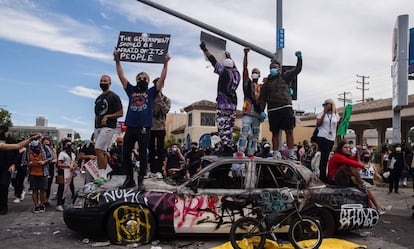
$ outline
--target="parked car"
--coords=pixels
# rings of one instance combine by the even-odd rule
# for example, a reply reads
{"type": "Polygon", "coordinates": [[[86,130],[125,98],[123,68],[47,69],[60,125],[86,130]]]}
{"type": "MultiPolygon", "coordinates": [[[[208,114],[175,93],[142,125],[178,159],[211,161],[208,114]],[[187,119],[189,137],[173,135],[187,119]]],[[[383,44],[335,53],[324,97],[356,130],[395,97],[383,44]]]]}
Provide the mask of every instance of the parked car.
{"type": "Polygon", "coordinates": [[[319,220],[325,236],[331,236],[337,231],[345,231],[376,226],[379,220],[379,215],[376,209],[370,207],[367,194],[355,188],[330,186],[325,185],[307,168],[292,161],[257,158],[232,158],[209,156],[202,158],[210,163],[192,178],[178,185],[170,184],[165,181],[154,178],[145,180],[145,190],[140,192],[137,188],[119,189],[118,186],[122,184],[122,180],[113,180],[101,186],[91,183],[80,188],[72,204],[65,208],[63,215],[65,222],[70,229],[89,234],[106,234],[113,244],[147,243],[153,240],[155,236],[173,236],[179,234],[228,234],[232,223],[241,216],[251,215],[252,206],[264,205],[267,212],[275,213],[290,207],[292,201],[283,194],[285,190],[295,188],[302,197],[303,212],[319,220]]]}

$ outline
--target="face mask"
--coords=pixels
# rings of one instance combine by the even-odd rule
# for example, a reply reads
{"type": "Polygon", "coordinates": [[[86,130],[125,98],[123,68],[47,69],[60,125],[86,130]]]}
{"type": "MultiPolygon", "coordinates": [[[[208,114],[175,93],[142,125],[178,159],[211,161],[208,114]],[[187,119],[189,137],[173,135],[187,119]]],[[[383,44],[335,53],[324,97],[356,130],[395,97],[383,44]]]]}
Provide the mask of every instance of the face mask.
{"type": "Polygon", "coordinates": [[[257,73],[252,73],[251,78],[254,80],[256,80],[261,76],[257,73]]]}
{"type": "Polygon", "coordinates": [[[177,148],[173,147],[172,150],[173,153],[177,152],[177,148]]]}
{"type": "Polygon", "coordinates": [[[139,80],[137,83],[136,87],[135,88],[136,92],[141,92],[139,93],[145,92],[148,88],[148,83],[144,80],[139,80]]]}
{"type": "Polygon", "coordinates": [[[370,161],[370,158],[368,157],[364,157],[363,160],[366,164],[367,163],[370,161]]]}
{"type": "Polygon", "coordinates": [[[192,151],[196,151],[197,149],[197,147],[192,147],[192,151]]]}
{"type": "Polygon", "coordinates": [[[34,140],[32,142],[31,140],[30,146],[33,147],[37,147],[39,143],[38,141],[34,140]]]}
{"type": "Polygon", "coordinates": [[[100,84],[100,87],[102,91],[107,91],[109,88],[109,84],[100,84]]]}
{"type": "Polygon", "coordinates": [[[396,152],[401,152],[401,147],[396,147],[395,151],[396,149],[396,152]]]}
{"type": "Polygon", "coordinates": [[[271,68],[270,71],[270,75],[272,76],[276,76],[278,73],[278,69],[274,68],[271,68]]]}

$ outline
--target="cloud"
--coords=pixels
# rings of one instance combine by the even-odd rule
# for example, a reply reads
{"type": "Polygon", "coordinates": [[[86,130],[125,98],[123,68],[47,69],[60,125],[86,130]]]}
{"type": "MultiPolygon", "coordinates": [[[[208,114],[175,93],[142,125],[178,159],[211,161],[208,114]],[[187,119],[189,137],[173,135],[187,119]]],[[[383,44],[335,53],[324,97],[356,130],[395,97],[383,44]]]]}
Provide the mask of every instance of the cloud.
{"type": "Polygon", "coordinates": [[[41,9],[36,9],[35,5],[21,5],[17,3],[5,1],[0,9],[0,25],[8,28],[0,28],[0,38],[32,46],[39,47],[49,50],[88,57],[101,60],[110,60],[112,57],[105,53],[99,52],[96,46],[99,45],[99,41],[104,40],[104,34],[100,33],[97,27],[83,24],[72,18],[65,16],[54,14],[46,11],[43,13],[41,9]],[[94,36],[94,39],[89,39],[94,36]]]}
{"type": "Polygon", "coordinates": [[[75,95],[89,98],[96,99],[102,92],[102,91],[94,89],[92,89],[82,86],[75,86],[75,87],[69,90],[69,92],[75,95]]]}

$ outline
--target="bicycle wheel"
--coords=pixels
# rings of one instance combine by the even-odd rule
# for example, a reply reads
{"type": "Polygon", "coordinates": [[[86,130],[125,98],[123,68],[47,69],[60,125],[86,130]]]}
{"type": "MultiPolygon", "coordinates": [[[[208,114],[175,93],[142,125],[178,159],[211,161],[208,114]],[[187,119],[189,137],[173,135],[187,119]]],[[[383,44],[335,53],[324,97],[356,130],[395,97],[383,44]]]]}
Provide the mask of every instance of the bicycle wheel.
{"type": "Polygon", "coordinates": [[[242,244],[247,244],[252,241],[255,249],[260,249],[264,248],[264,245],[266,241],[266,232],[264,228],[261,223],[257,219],[249,217],[242,217],[232,224],[229,237],[230,237],[230,242],[234,249],[240,249],[246,247],[242,247],[242,244]],[[240,242],[240,247],[239,245],[237,242],[240,242]]]}
{"type": "Polygon", "coordinates": [[[322,230],[319,223],[313,218],[308,216],[302,216],[302,220],[298,217],[291,223],[288,234],[289,241],[291,242],[295,249],[317,249],[321,245],[323,237],[322,236],[322,230]]]}

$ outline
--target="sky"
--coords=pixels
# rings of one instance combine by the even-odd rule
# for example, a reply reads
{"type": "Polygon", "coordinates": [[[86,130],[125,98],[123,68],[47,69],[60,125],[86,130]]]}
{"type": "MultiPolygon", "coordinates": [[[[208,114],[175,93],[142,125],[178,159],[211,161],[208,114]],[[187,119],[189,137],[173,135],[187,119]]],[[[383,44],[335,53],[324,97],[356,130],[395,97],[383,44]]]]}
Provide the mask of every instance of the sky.
{"type": "MultiPolygon", "coordinates": [[[[197,101],[204,100],[215,101],[216,94],[217,76],[199,48],[201,28],[134,0],[54,0],[42,1],[20,0],[0,0],[0,106],[11,113],[13,125],[34,127],[37,116],[47,116],[48,126],[73,129],[80,134],[82,139],[88,139],[94,128],[94,100],[100,94],[99,81],[101,75],[108,74],[112,79],[111,89],[120,96],[124,106],[124,116],[118,120],[124,121],[127,104],[127,97],[116,74],[112,53],[121,31],[172,35],[168,50],[171,57],[163,93],[171,99],[173,113],[197,101]]],[[[356,103],[362,98],[360,76],[369,76],[365,80],[365,98],[383,99],[392,97],[391,60],[392,32],[398,15],[409,15],[409,27],[414,27],[414,1],[410,0],[329,0],[283,0],[283,27],[285,31],[285,46],[283,50],[283,65],[292,65],[296,63],[295,51],[301,51],[303,56],[303,68],[298,78],[298,100],[293,102],[293,108],[313,113],[321,111],[323,101],[328,98],[334,99],[339,107],[343,105],[338,99],[346,92],[351,92],[346,96],[356,103]]],[[[276,52],[276,0],[253,1],[249,0],[152,0],[160,4],[205,23],[271,52],[276,52]]],[[[123,68],[128,79],[133,83],[137,72],[147,71],[152,79],[159,76],[163,64],[151,64],[123,62],[123,68]]],[[[262,72],[261,79],[267,75],[269,70],[269,59],[251,50],[249,54],[249,68],[258,67],[262,72]]],[[[243,46],[227,40],[227,48],[239,69],[242,70],[243,46]]],[[[242,105],[243,94],[240,86],[237,91],[240,110],[242,105]]],[[[414,93],[413,81],[409,81],[409,94],[414,93]]]]}

